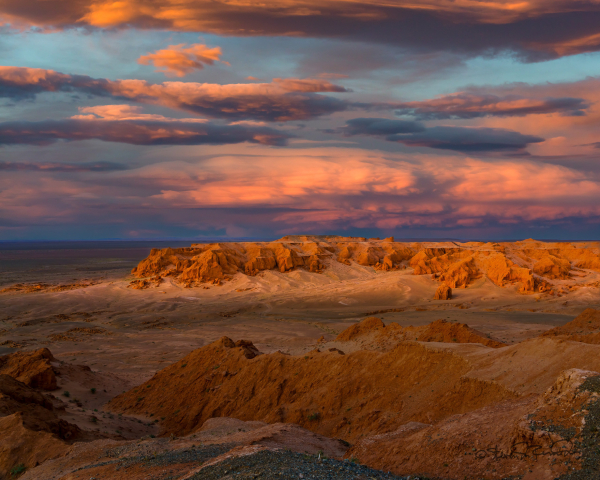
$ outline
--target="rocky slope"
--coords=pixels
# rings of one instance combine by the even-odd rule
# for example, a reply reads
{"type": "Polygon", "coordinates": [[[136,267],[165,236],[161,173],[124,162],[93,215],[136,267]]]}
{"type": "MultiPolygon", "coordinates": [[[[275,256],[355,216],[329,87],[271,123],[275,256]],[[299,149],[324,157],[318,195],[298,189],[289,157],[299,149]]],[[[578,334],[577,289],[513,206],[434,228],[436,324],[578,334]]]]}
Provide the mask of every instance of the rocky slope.
{"type": "Polygon", "coordinates": [[[350,265],[356,264],[384,271],[412,268],[415,275],[432,275],[449,288],[463,288],[484,277],[498,286],[516,285],[521,293],[552,292],[557,280],[571,280],[574,271],[591,270],[600,271],[600,243],[544,243],[531,240],[511,243],[454,242],[434,243],[402,243],[390,238],[385,240],[328,236],[289,236],[273,242],[194,244],[188,248],[155,249],[131,273],[141,279],[152,277],[151,281],[133,281],[132,288],[143,288],[159,285],[162,277],[170,276],[187,286],[208,282],[218,284],[239,273],[252,276],[266,270],[276,270],[285,273],[299,268],[318,273],[335,263],[350,265]]]}
{"type": "MultiPolygon", "coordinates": [[[[402,328],[394,324],[385,325],[378,318],[369,318],[340,334],[333,344],[361,345],[364,340],[391,339],[394,348],[344,351],[337,347],[296,357],[278,353],[246,356],[247,341],[236,344],[227,338],[197,350],[179,362],[157,373],[150,381],[113,399],[108,407],[118,412],[159,416],[163,435],[194,435],[206,421],[215,416],[229,416],[248,421],[295,423],[318,434],[342,439],[354,445],[345,455],[372,467],[400,475],[423,474],[431,478],[501,479],[516,476],[532,479],[549,479],[579,471],[598,471],[597,455],[589,445],[595,438],[600,409],[600,364],[597,347],[545,337],[509,347],[494,343],[464,325],[440,321],[426,326],[402,328]],[[445,334],[462,336],[460,343],[445,334]],[[411,335],[423,338],[416,343],[411,335]],[[575,350],[562,348],[571,344],[575,350]]],[[[592,313],[586,311],[576,323],[584,322],[592,313]]]]}
{"type": "Polygon", "coordinates": [[[453,416],[435,425],[414,423],[405,425],[395,432],[365,438],[352,447],[347,454],[376,468],[398,472],[420,471],[439,478],[475,478],[500,479],[517,477],[525,479],[554,479],[578,470],[582,478],[596,478],[598,466],[595,442],[600,420],[596,415],[600,408],[600,373],[580,370],[569,370],[562,373],[551,387],[540,397],[528,397],[500,402],[465,414],[453,416]]]}
{"type": "Polygon", "coordinates": [[[393,322],[386,326],[379,318],[370,317],[350,327],[339,334],[336,338],[335,342],[359,342],[362,348],[389,348],[403,341],[410,340],[426,342],[463,343],[476,343],[495,348],[506,346],[501,342],[497,341],[469,327],[465,324],[448,322],[444,320],[439,320],[427,325],[416,327],[411,326],[403,327],[393,322]]]}
{"type": "Polygon", "coordinates": [[[600,311],[592,309],[587,309],[572,321],[562,326],[553,328],[543,333],[542,337],[551,337],[591,344],[600,344],[600,311]]]}
{"type": "Polygon", "coordinates": [[[441,320],[420,327],[402,327],[370,316],[305,355],[263,354],[249,341],[234,342],[226,337],[191,352],[183,359],[157,372],[150,380],[113,398],[103,409],[159,424],[158,437],[139,431],[136,440],[104,437],[63,420],[63,403],[13,378],[31,379],[49,363],[62,385],[67,375],[81,383],[101,381],[95,372],[59,363],[48,350],[2,357],[4,369],[14,376],[0,374],[0,476],[10,477],[22,467],[23,479],[73,480],[83,471],[87,478],[122,478],[128,480],[152,478],[287,478],[362,478],[503,479],[543,480],[596,478],[600,471],[597,443],[600,422],[600,345],[581,342],[568,335],[592,335],[600,325],[599,311],[588,309],[573,321],[527,341],[508,347],[463,324],[441,320]]]}
{"type": "Polygon", "coordinates": [[[470,410],[504,398],[515,398],[515,393],[493,382],[462,378],[469,369],[468,363],[450,352],[430,350],[415,342],[403,342],[389,352],[357,351],[346,355],[338,349],[322,352],[315,350],[306,355],[295,357],[277,352],[248,359],[243,349],[225,336],[219,341],[194,351],[179,362],[162,370],[146,383],[113,399],[107,407],[118,413],[151,415],[161,419],[162,434],[189,434],[197,429],[208,419],[215,416],[231,416],[245,420],[294,423],[326,436],[334,436],[351,442],[371,432],[392,431],[408,421],[438,421],[450,415],[470,410]]]}
{"type": "Polygon", "coordinates": [[[30,468],[51,458],[64,454],[68,449],[68,443],[83,437],[81,430],[75,425],[60,419],[57,414],[60,407],[49,396],[45,396],[8,375],[0,374],[0,442],[0,478],[9,478],[10,473],[21,468],[30,468]]]}

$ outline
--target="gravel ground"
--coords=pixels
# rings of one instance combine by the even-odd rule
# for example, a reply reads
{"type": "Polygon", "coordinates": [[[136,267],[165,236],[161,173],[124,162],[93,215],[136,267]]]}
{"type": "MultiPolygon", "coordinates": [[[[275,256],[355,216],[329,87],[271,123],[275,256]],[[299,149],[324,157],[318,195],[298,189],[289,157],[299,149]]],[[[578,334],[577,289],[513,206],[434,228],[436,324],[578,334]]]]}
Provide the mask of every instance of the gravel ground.
{"type": "Polygon", "coordinates": [[[231,458],[212,466],[206,467],[191,479],[196,480],[227,480],[272,479],[276,480],[289,479],[320,480],[388,480],[425,480],[425,477],[401,477],[376,470],[348,461],[340,461],[328,459],[319,460],[317,456],[300,454],[287,451],[262,451],[252,455],[231,458]]]}
{"type": "MultiPolygon", "coordinates": [[[[581,436],[576,443],[577,449],[581,451],[582,463],[582,468],[559,477],[559,480],[600,480],[600,399],[592,402],[584,407],[588,412],[585,418],[585,424],[581,436]]],[[[600,377],[590,377],[580,386],[580,390],[585,390],[600,394],[600,377]]]]}
{"type": "Polygon", "coordinates": [[[112,464],[116,465],[116,470],[126,469],[133,466],[140,465],[151,467],[167,467],[171,465],[193,463],[200,465],[206,461],[228,452],[236,445],[233,444],[200,446],[191,448],[168,451],[154,454],[126,456],[126,457],[88,465],[75,471],[79,471],[112,464]]]}

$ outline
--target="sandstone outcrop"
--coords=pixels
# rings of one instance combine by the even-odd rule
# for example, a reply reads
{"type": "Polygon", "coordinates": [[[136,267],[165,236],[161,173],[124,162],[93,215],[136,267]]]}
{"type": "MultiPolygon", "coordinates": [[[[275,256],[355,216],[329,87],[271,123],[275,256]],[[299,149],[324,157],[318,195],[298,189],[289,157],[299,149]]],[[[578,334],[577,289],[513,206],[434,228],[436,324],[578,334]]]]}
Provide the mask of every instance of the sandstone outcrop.
{"type": "Polygon", "coordinates": [[[369,433],[393,431],[406,422],[415,421],[430,423],[504,399],[516,398],[514,393],[493,382],[462,378],[471,369],[465,360],[449,352],[430,350],[417,343],[402,343],[386,353],[364,350],[342,355],[337,352],[320,352],[316,350],[301,356],[291,356],[280,353],[264,354],[251,359],[246,358],[244,350],[227,337],[194,351],[180,361],[162,370],[146,383],[113,399],[107,407],[116,412],[149,415],[164,419],[161,423],[162,434],[182,435],[195,432],[207,419],[218,416],[230,416],[243,420],[294,423],[320,434],[352,441],[369,433]],[[428,385],[426,391],[418,385],[428,385]]]}
{"type": "Polygon", "coordinates": [[[52,398],[43,395],[21,382],[8,375],[0,374],[0,437],[0,478],[8,478],[12,469],[22,464],[24,468],[30,468],[48,459],[65,453],[68,449],[68,442],[77,439],[82,432],[78,427],[58,418],[52,398]]]}
{"type": "Polygon", "coordinates": [[[0,374],[8,375],[25,384],[33,388],[45,390],[55,390],[57,387],[57,382],[54,370],[50,362],[56,361],[48,349],[44,348],[33,352],[18,352],[10,355],[0,356],[0,374]]]}
{"type": "Polygon", "coordinates": [[[486,278],[501,288],[514,284],[522,294],[552,293],[554,281],[571,279],[573,268],[600,271],[600,243],[546,243],[531,241],[508,243],[457,242],[429,243],[398,243],[391,237],[384,240],[333,236],[288,236],[272,242],[194,244],[186,248],[153,249],[148,257],[132,270],[132,274],[140,279],[131,282],[130,287],[142,289],[159,285],[162,277],[171,276],[187,287],[201,283],[220,284],[238,274],[252,276],[271,270],[284,273],[299,269],[320,273],[334,262],[349,266],[354,264],[385,272],[412,268],[415,275],[433,275],[449,288],[466,288],[478,279],[486,278]]]}
{"type": "Polygon", "coordinates": [[[158,275],[151,277],[153,278],[136,280],[131,281],[128,287],[133,289],[142,290],[154,287],[158,287],[163,281],[162,277],[158,275]]]}
{"type": "Polygon", "coordinates": [[[474,478],[498,479],[519,477],[543,480],[549,480],[583,468],[574,478],[593,478],[598,467],[592,448],[594,435],[600,421],[594,413],[600,406],[596,391],[600,378],[598,373],[573,369],[563,372],[543,396],[509,400],[464,414],[448,418],[435,425],[407,423],[394,432],[366,437],[353,446],[346,455],[370,466],[401,475],[423,474],[437,478],[459,479],[474,478]]]}
{"type": "Polygon", "coordinates": [[[434,297],[435,300],[447,300],[452,299],[452,290],[449,286],[445,285],[441,285],[436,291],[434,297]]]}
{"type": "Polygon", "coordinates": [[[339,342],[360,342],[362,348],[367,348],[371,345],[378,348],[393,348],[398,342],[409,341],[455,343],[479,343],[489,347],[498,348],[506,345],[489,337],[465,324],[452,322],[441,319],[424,326],[416,327],[411,326],[403,327],[392,321],[386,326],[379,318],[371,317],[353,325],[340,333],[335,340],[339,342]]]}
{"type": "Polygon", "coordinates": [[[541,337],[555,337],[579,342],[600,345],[600,310],[588,308],[573,320],[564,325],[550,329],[539,336],[541,337]]]}

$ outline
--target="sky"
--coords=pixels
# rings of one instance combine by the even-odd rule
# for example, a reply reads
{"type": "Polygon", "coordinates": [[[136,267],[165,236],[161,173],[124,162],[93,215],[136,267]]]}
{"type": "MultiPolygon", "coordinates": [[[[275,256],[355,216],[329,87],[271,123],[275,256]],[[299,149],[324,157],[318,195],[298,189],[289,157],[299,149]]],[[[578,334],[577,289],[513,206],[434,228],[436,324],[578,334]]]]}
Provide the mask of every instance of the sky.
{"type": "Polygon", "coordinates": [[[379,237],[479,240],[549,239],[564,240],[600,238],[600,0],[3,0],[0,4],[0,241],[49,240],[275,238],[290,234],[334,234],[379,237]]]}

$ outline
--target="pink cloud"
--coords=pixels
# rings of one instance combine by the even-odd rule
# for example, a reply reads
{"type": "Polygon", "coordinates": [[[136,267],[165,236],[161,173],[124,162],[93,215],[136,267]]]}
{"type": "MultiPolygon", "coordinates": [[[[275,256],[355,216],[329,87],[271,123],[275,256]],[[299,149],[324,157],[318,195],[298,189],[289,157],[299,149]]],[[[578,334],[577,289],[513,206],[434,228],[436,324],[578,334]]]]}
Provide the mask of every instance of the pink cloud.
{"type": "Polygon", "coordinates": [[[600,174],[582,173],[572,168],[520,159],[486,161],[470,157],[422,155],[407,157],[395,153],[357,150],[350,148],[297,148],[283,152],[256,145],[250,149],[233,146],[205,147],[203,159],[197,160],[197,149],[179,146],[169,155],[152,156],[152,164],[125,169],[113,168],[97,173],[83,169],[63,168],[57,163],[42,171],[32,167],[6,170],[0,177],[0,215],[5,218],[19,218],[26,222],[42,222],[54,218],[80,218],[112,210],[131,213],[133,219],[147,212],[168,212],[168,222],[197,223],[201,217],[203,225],[213,228],[259,229],[263,231],[327,231],[350,228],[428,228],[452,229],[489,228],[499,225],[528,225],[537,223],[566,222],[576,218],[579,223],[600,216],[600,174]]]}
{"type": "Polygon", "coordinates": [[[141,107],[133,106],[125,104],[120,104],[116,105],[106,105],[86,107],[78,107],[78,110],[85,115],[76,115],[71,117],[72,119],[83,120],[136,121],[134,120],[145,121],[178,122],[206,123],[209,120],[196,118],[189,118],[177,119],[155,114],[144,114],[141,107]]]}
{"type": "Polygon", "coordinates": [[[169,76],[183,77],[195,70],[201,70],[207,65],[214,65],[215,62],[219,62],[222,54],[220,47],[210,48],[203,44],[181,44],[177,45],[171,45],[167,48],[142,56],[138,59],[138,63],[145,65],[154,65],[158,71],[162,72],[169,76]]]}

